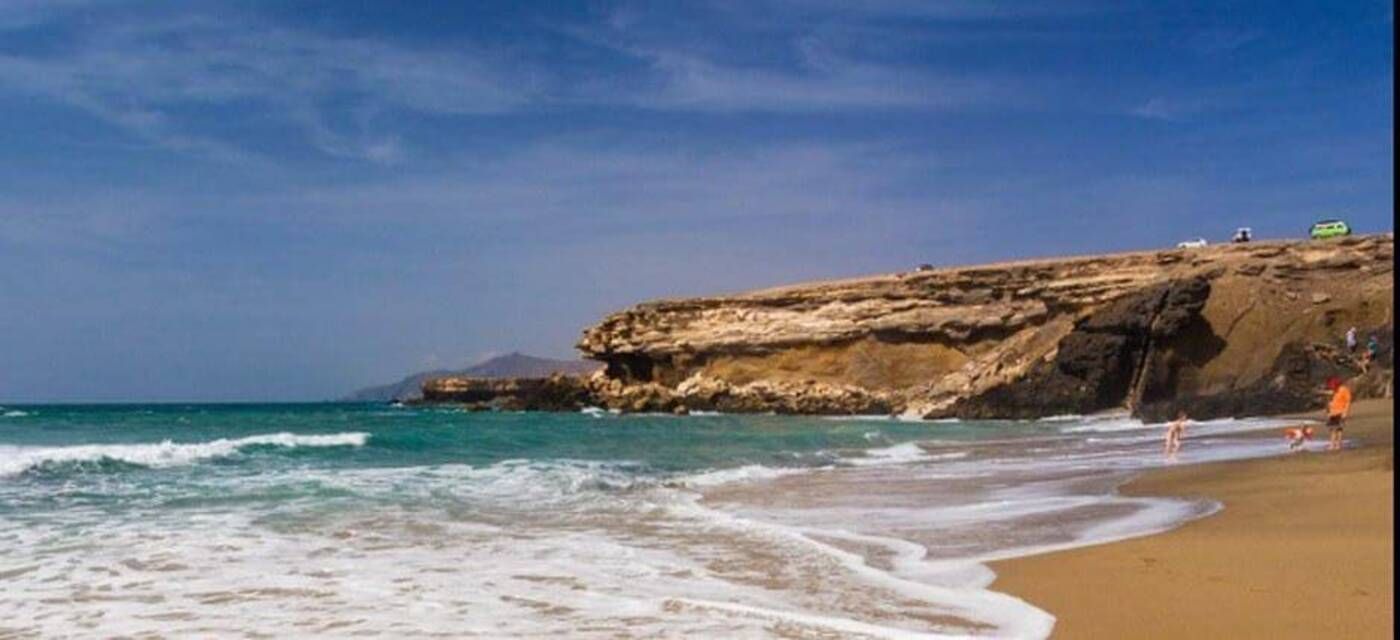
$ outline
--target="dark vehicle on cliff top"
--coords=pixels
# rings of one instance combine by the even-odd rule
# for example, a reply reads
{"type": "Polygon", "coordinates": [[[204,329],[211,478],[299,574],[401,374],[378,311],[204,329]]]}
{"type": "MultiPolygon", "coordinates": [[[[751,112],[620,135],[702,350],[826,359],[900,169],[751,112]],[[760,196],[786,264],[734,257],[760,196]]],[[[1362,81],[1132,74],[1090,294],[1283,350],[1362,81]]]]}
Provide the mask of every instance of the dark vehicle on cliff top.
{"type": "Polygon", "coordinates": [[[1324,239],[1347,236],[1351,234],[1352,232],[1348,224],[1341,220],[1331,219],[1321,221],[1314,223],[1310,229],[1310,237],[1313,239],[1324,239]]]}

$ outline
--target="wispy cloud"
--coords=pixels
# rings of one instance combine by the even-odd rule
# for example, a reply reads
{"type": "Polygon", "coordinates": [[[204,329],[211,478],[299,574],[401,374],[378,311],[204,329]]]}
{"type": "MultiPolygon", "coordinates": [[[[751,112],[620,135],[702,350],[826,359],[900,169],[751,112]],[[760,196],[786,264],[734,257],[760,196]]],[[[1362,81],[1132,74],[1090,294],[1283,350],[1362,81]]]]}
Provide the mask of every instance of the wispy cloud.
{"type": "Polygon", "coordinates": [[[580,41],[615,52],[645,69],[634,76],[611,78],[584,92],[584,98],[660,110],[795,113],[893,109],[926,110],[1004,105],[1024,99],[1024,79],[991,72],[970,73],[863,55],[874,40],[884,49],[896,42],[917,43],[921,37],[879,21],[892,15],[924,13],[985,19],[991,6],[944,7],[943,11],[929,11],[918,3],[888,2],[841,7],[834,3],[766,2],[738,6],[725,3],[707,4],[697,15],[654,12],[635,4],[614,7],[601,23],[565,30],[580,41]],[[747,52],[723,39],[694,37],[693,24],[716,24],[765,45],[759,51],[747,52]],[[861,31],[859,48],[851,38],[831,36],[857,27],[861,31]],[[846,25],[833,31],[832,24],[846,25]]]}
{"type": "Polygon", "coordinates": [[[1129,110],[1130,115],[1149,120],[1172,121],[1178,120],[1195,110],[1193,105],[1188,105],[1162,97],[1153,97],[1129,110]]]}
{"type": "MultiPolygon", "coordinates": [[[[403,161],[416,151],[399,120],[406,113],[466,118],[593,105],[622,106],[651,111],[801,113],[888,109],[929,110],[1023,101],[1014,78],[925,68],[866,57],[808,27],[774,33],[774,46],[785,52],[778,61],[716,55],[715,42],[698,47],[680,44],[668,35],[675,26],[635,22],[620,8],[596,23],[559,29],[576,37],[572,45],[610,53],[594,68],[580,75],[544,60],[471,41],[419,46],[364,37],[335,36],[242,18],[202,16],[195,6],[184,11],[131,17],[111,10],[91,21],[68,21],[57,45],[38,52],[0,51],[0,89],[42,97],[89,114],[158,147],[232,161],[246,161],[268,152],[260,146],[269,136],[247,136],[247,127],[287,127],[324,155],[389,164],[403,161]]],[[[67,5],[26,4],[0,16],[10,30],[42,30],[67,5]]],[[[915,9],[897,2],[862,8],[865,16],[915,9]]],[[[970,5],[952,13],[982,14],[987,10],[970,5]]],[[[710,19],[737,20],[732,14],[719,10],[710,19]]],[[[89,2],[72,6],[100,9],[106,5],[89,2]]]]}
{"type": "Polygon", "coordinates": [[[219,230],[238,228],[245,237],[268,237],[271,250],[302,237],[312,242],[300,259],[328,259],[354,252],[358,240],[373,237],[372,251],[388,262],[409,263],[431,258],[433,250],[489,235],[497,240],[550,239],[582,243],[676,229],[694,229],[740,221],[755,227],[812,222],[858,225],[862,217],[917,213],[928,208],[903,188],[933,170],[937,162],[926,154],[871,144],[774,144],[742,150],[680,151],[586,139],[524,148],[486,158],[459,158],[432,172],[312,188],[302,185],[245,193],[221,189],[202,194],[147,193],[137,189],[34,198],[0,198],[0,244],[48,248],[56,258],[131,255],[185,255],[197,261],[216,258],[205,249],[189,256],[190,247],[217,247],[217,251],[257,255],[259,247],[226,243],[219,230]],[[410,244],[423,249],[406,254],[384,253],[386,245],[410,244]],[[42,208],[46,216],[27,214],[42,208]]]}
{"type": "Polygon", "coordinates": [[[1186,38],[1186,47],[1202,56],[1216,56],[1231,53],[1263,38],[1265,34],[1263,30],[1255,28],[1227,28],[1204,29],[1196,32],[1186,38]]]}
{"type": "Polygon", "coordinates": [[[990,102],[1010,94],[1006,83],[913,69],[862,63],[831,54],[818,61],[804,51],[799,68],[781,69],[725,64],[677,50],[639,46],[626,49],[631,54],[647,62],[656,76],[656,89],[625,97],[622,101],[650,108],[713,111],[809,112],[860,109],[936,109],[990,102]]]}
{"type": "Polygon", "coordinates": [[[455,50],[422,52],[366,40],[341,39],[265,26],[225,23],[195,16],[158,20],[147,23],[117,23],[82,31],[61,52],[39,55],[0,54],[0,88],[42,96],[82,110],[149,141],[171,149],[233,159],[255,151],[213,126],[193,122],[188,109],[232,106],[300,126],[309,143],[329,155],[393,162],[405,153],[399,140],[371,125],[375,115],[395,109],[442,114],[485,114],[506,112],[526,102],[534,88],[509,71],[509,65],[485,52],[455,50]],[[355,117],[332,126],[332,110],[354,112],[355,117]]]}

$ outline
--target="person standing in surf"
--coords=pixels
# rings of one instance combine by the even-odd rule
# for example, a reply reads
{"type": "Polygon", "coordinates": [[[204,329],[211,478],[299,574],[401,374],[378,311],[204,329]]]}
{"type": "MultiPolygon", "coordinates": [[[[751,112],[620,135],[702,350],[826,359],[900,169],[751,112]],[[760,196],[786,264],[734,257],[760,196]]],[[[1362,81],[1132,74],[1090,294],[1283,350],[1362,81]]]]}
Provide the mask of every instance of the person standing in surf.
{"type": "Polygon", "coordinates": [[[1339,451],[1342,447],[1342,437],[1345,421],[1349,416],[1352,397],[1350,389],[1337,378],[1329,378],[1327,385],[1332,394],[1328,403],[1326,423],[1330,428],[1328,451],[1339,451]]]}
{"type": "Polygon", "coordinates": [[[1164,448],[1164,453],[1169,460],[1174,460],[1180,448],[1182,439],[1184,435],[1187,419],[1185,411],[1179,411],[1175,420],[1169,423],[1167,429],[1164,448]]]}

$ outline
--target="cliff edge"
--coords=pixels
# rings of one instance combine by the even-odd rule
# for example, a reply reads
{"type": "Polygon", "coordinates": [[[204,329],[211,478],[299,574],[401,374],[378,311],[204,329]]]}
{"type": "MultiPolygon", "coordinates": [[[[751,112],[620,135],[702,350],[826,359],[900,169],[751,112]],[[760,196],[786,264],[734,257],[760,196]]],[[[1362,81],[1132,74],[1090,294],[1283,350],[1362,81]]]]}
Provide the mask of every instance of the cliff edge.
{"type": "Polygon", "coordinates": [[[1393,234],[1381,234],[1322,241],[1263,242],[950,268],[792,286],[733,295],[647,302],[613,314],[585,330],[577,348],[606,367],[587,382],[596,403],[626,411],[719,411],[799,413],[896,413],[926,417],[1022,418],[1121,409],[1153,419],[1182,407],[1198,418],[1304,410],[1318,405],[1320,382],[1333,375],[1354,379],[1361,395],[1389,394],[1393,333],[1393,234]],[[1366,368],[1360,356],[1373,333],[1383,347],[1377,363],[1366,368]],[[1348,354],[1341,338],[1351,325],[1358,328],[1360,348],[1348,354]]]}

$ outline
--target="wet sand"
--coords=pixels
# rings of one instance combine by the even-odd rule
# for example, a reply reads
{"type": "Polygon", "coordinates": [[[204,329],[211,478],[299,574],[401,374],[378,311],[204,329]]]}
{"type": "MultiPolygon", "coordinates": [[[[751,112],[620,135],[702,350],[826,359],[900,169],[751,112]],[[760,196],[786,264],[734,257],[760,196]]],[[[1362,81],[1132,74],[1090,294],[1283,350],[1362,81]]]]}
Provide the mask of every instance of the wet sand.
{"type": "MultiPolygon", "coordinates": [[[[994,563],[998,578],[992,588],[1024,598],[1058,617],[1053,638],[1390,638],[1394,630],[1393,433],[1393,400],[1357,401],[1345,436],[1357,447],[1338,453],[1310,451],[1279,458],[1185,466],[1148,473],[1122,488],[1124,494],[1215,498],[1225,504],[1224,511],[1163,534],[1110,544],[994,563]]],[[[1325,446],[1326,428],[1319,426],[1315,447],[1325,446]]]]}

